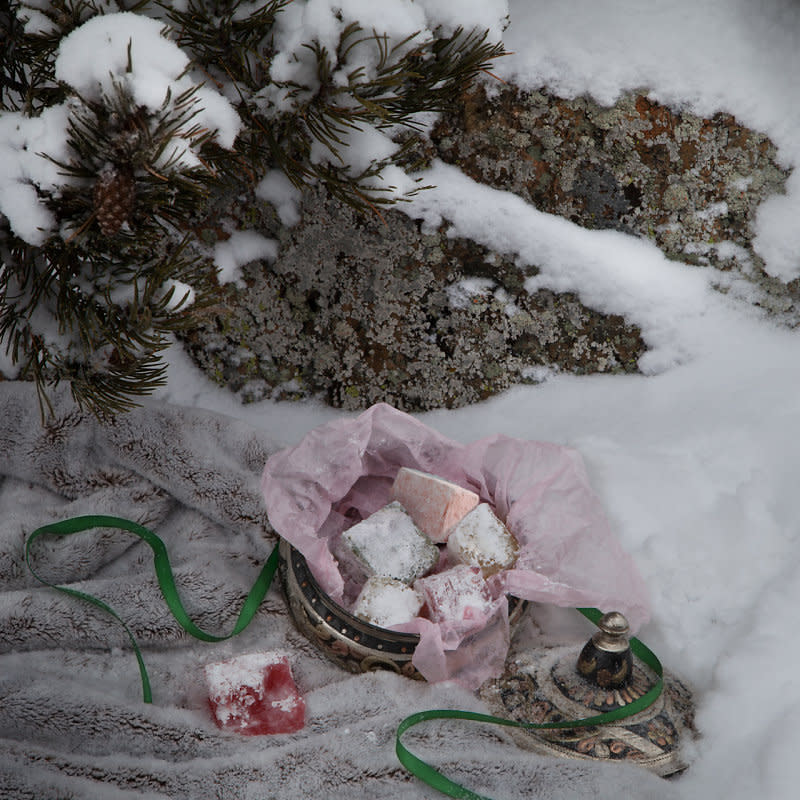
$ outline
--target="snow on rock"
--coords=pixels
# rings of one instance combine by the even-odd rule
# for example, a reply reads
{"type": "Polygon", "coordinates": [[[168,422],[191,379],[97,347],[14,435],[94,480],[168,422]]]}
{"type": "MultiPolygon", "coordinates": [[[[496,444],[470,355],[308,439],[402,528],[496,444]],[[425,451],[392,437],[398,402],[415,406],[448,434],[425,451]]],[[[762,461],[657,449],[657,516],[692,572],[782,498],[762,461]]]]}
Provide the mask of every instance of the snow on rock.
{"type": "Polygon", "coordinates": [[[800,277],[800,202],[800,170],[796,168],[787,180],[785,195],[774,195],[766,199],[759,208],[756,220],[756,235],[753,246],[766,263],[765,271],[786,283],[800,277]]]}
{"type": "MultiPolygon", "coordinates": [[[[734,115],[739,122],[767,134],[778,148],[785,167],[800,166],[800,106],[797,102],[797,76],[800,72],[800,5],[794,0],[770,0],[764,4],[744,0],[676,0],[650,5],[631,0],[607,3],[590,0],[510,0],[511,24],[503,40],[511,55],[498,61],[493,71],[524,89],[546,87],[563,97],[574,98],[587,93],[604,105],[612,105],[624,91],[646,88],[657,101],[709,117],[720,110],[734,115]]],[[[800,218],[800,180],[795,178],[785,197],[766,202],[758,214],[759,235],[754,246],[767,262],[767,272],[786,281],[800,276],[798,225],[785,223],[800,218]]]]}
{"type": "Polygon", "coordinates": [[[543,287],[558,292],[576,292],[586,305],[604,312],[620,314],[640,327],[649,350],[638,362],[643,372],[654,373],[686,360],[697,345],[685,324],[706,314],[710,301],[709,278],[717,274],[711,267],[695,273],[669,260],[651,243],[613,231],[590,231],[560,217],[540,212],[513,193],[496,190],[473,181],[455,167],[438,162],[423,174],[426,181],[436,185],[401,206],[400,210],[434,228],[445,219],[453,224],[452,234],[466,236],[498,252],[517,254],[524,263],[537,265],[540,273],[528,279],[525,286],[531,293],[543,287]]]}
{"type": "Polygon", "coordinates": [[[219,281],[224,283],[233,282],[241,284],[241,267],[257,259],[265,259],[274,262],[278,252],[278,244],[276,240],[264,236],[252,230],[234,231],[228,239],[217,243],[214,248],[214,261],[219,270],[218,275],[219,281]]]}

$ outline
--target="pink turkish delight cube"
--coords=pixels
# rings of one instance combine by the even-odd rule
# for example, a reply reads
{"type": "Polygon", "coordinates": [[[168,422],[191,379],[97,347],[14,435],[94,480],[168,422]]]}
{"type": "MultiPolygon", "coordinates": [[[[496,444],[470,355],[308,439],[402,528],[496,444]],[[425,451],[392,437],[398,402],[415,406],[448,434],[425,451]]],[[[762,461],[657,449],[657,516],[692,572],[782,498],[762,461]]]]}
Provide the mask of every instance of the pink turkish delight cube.
{"type": "Polygon", "coordinates": [[[273,652],[242,655],[225,661],[209,664],[204,668],[210,706],[216,722],[220,728],[245,735],[292,733],[303,728],[305,720],[305,703],[293,679],[288,658],[285,654],[273,652]]]}
{"type": "Polygon", "coordinates": [[[403,505],[418,527],[435,543],[445,543],[452,527],[479,503],[480,497],[470,490],[431,474],[404,467],[399,470],[392,487],[392,497],[403,505]]]}
{"type": "Polygon", "coordinates": [[[450,569],[419,579],[414,583],[414,587],[423,598],[429,620],[438,623],[445,623],[454,629],[463,632],[482,625],[492,612],[493,601],[488,587],[482,575],[480,568],[463,565],[458,565],[450,569]]]}

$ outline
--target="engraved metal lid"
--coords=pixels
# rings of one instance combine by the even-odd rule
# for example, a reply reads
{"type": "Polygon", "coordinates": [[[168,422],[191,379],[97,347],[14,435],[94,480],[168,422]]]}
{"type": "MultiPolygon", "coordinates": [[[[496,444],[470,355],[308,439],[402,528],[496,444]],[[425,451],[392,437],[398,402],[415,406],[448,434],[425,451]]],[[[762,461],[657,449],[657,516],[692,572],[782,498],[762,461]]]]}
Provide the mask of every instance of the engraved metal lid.
{"type": "MultiPolygon", "coordinates": [[[[499,715],[525,722],[541,723],[583,719],[620,708],[637,700],[654,686],[659,678],[650,668],[632,655],[628,639],[628,624],[623,615],[613,611],[598,622],[599,629],[582,649],[572,646],[540,647],[524,651],[509,661],[503,676],[484,685],[480,693],[499,715]]],[[[635,715],[600,726],[544,730],[513,730],[512,735],[521,746],[543,754],[579,759],[611,760],[624,761],[641,766],[661,776],[668,776],[687,768],[681,754],[681,743],[695,734],[693,701],[689,688],[675,676],[665,673],[663,692],[654,703],[635,715]]]]}

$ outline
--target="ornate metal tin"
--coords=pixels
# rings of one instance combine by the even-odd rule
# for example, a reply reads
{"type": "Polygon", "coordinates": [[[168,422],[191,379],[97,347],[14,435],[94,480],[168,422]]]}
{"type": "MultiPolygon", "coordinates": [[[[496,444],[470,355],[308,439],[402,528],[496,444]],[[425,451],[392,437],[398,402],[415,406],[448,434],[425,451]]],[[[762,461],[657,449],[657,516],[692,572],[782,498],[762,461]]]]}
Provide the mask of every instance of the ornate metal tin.
{"type": "MultiPolygon", "coordinates": [[[[578,671],[579,650],[574,647],[543,647],[520,654],[508,664],[502,677],[485,683],[479,692],[500,716],[527,722],[541,722],[580,719],[625,705],[649,691],[657,677],[637,659],[632,659],[632,668],[620,686],[600,686],[593,674],[587,679],[578,671]]],[[[511,729],[519,746],[545,754],[571,758],[627,761],[646,768],[659,775],[668,776],[686,768],[680,753],[681,736],[694,732],[693,720],[694,710],[690,690],[676,678],[665,673],[663,695],[645,711],[612,724],[586,728],[537,731],[511,729]]],[[[399,633],[363,622],[333,601],[317,584],[303,556],[285,541],[280,541],[281,571],[290,613],[299,630],[329,658],[350,672],[388,669],[413,679],[423,680],[411,661],[419,636],[399,633]]],[[[625,634],[613,619],[587,644],[595,652],[626,656],[620,638],[625,634]]],[[[516,624],[528,603],[509,597],[510,623],[516,624]]]]}
{"type": "MultiPolygon", "coordinates": [[[[281,571],[290,613],[299,630],[327,656],[344,668],[352,672],[364,672],[377,669],[388,669],[414,679],[424,680],[411,662],[414,650],[419,641],[418,635],[394,632],[368,623],[354,616],[336,603],[320,588],[302,555],[283,539],[278,550],[281,557],[281,571]]],[[[526,601],[509,598],[509,620],[512,625],[518,620],[527,605],[526,601]]]]}

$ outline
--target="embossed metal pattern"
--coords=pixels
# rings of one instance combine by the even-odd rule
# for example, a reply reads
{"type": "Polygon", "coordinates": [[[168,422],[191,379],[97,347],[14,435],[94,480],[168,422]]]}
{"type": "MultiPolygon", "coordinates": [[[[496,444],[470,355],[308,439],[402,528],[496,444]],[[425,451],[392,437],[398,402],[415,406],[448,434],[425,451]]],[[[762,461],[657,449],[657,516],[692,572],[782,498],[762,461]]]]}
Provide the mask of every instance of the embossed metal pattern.
{"type": "MultiPolygon", "coordinates": [[[[689,689],[673,676],[665,675],[663,695],[645,711],[612,724],[587,728],[540,730],[515,730],[511,733],[520,746],[545,754],[582,759],[623,760],[644,767],[661,776],[668,776],[686,768],[680,750],[681,738],[694,733],[693,705],[689,689]]],[[[537,723],[579,719],[626,705],[649,690],[655,682],[655,676],[636,659],[630,683],[624,689],[603,689],[584,679],[575,668],[576,653],[573,647],[553,647],[527,652],[508,665],[504,676],[481,687],[481,695],[499,715],[525,722],[537,723]]]]}
{"type": "MultiPolygon", "coordinates": [[[[281,558],[280,568],[290,613],[298,629],[328,657],[350,672],[364,672],[377,669],[388,669],[414,679],[425,680],[411,662],[414,650],[419,641],[417,634],[395,632],[366,622],[354,616],[336,603],[320,588],[302,555],[284,540],[281,540],[279,551],[281,558]]],[[[512,625],[519,619],[528,602],[509,597],[509,621],[512,625]]]]}

